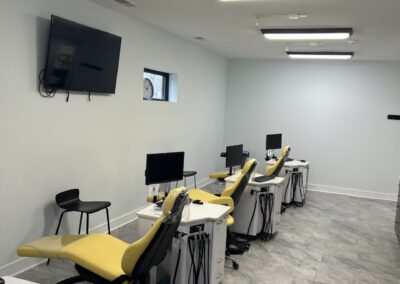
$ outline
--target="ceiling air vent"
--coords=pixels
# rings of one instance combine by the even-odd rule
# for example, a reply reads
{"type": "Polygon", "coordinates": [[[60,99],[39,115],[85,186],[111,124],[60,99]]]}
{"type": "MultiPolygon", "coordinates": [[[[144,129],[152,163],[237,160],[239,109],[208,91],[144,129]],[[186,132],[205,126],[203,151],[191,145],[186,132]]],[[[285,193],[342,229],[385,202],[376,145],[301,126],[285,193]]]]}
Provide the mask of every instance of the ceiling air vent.
{"type": "Polygon", "coordinates": [[[130,7],[136,7],[136,6],[132,1],[128,0],[113,0],[125,6],[130,7]]]}

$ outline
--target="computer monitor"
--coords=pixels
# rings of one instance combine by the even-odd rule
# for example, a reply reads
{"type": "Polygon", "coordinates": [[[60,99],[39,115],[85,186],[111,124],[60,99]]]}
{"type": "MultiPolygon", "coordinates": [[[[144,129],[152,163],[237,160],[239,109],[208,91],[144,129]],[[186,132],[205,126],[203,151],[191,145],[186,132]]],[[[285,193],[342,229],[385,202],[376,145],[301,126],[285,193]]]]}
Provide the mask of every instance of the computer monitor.
{"type": "Polygon", "coordinates": [[[282,134],[268,134],[266,137],[266,150],[282,149],[282,134]]]}
{"type": "Polygon", "coordinates": [[[165,153],[149,154],[147,155],[145,177],[145,181],[146,185],[166,183],[169,182],[181,180],[183,179],[184,161],[184,152],[171,152],[169,153],[165,153]]]}
{"type": "Polygon", "coordinates": [[[237,166],[241,166],[243,161],[243,144],[239,145],[227,146],[226,151],[226,166],[227,168],[231,168],[237,166]]]}

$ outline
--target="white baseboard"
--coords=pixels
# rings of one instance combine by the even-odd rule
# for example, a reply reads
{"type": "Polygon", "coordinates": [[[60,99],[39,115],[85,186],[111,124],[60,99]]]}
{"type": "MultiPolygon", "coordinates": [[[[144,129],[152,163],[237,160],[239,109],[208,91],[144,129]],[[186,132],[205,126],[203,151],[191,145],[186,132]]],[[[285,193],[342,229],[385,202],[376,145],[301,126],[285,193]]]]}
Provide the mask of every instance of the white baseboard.
{"type": "MultiPolygon", "coordinates": [[[[46,260],[34,258],[21,257],[14,261],[1,267],[0,268],[0,276],[12,276],[21,273],[38,265],[45,262],[46,260]]],[[[118,228],[136,220],[137,219],[136,212],[142,209],[142,207],[122,215],[116,218],[110,220],[111,231],[118,228]]],[[[107,233],[107,223],[105,222],[89,229],[91,233],[107,233]]],[[[198,181],[197,186],[198,188],[205,187],[215,181],[207,177],[198,181]]],[[[192,184],[187,185],[188,188],[194,188],[194,179],[192,184]]],[[[186,179],[189,181],[190,177],[186,179]]]]}
{"type": "MultiPolygon", "coordinates": [[[[211,179],[207,177],[202,179],[198,181],[197,182],[197,188],[201,188],[205,187],[214,182],[215,182],[215,179],[211,179]]],[[[194,188],[194,183],[189,185],[188,184],[188,188],[194,188]]]]}
{"type": "Polygon", "coordinates": [[[22,257],[24,258],[19,258],[16,260],[12,262],[1,267],[0,268],[0,276],[13,276],[17,274],[21,273],[38,265],[42,263],[46,262],[46,260],[35,258],[28,258],[22,257]]]}
{"type": "Polygon", "coordinates": [[[397,194],[392,194],[377,192],[362,190],[357,189],[332,186],[313,184],[309,184],[308,190],[313,191],[329,193],[335,194],[339,194],[357,197],[373,199],[381,200],[396,201],[397,201],[397,194]]]}

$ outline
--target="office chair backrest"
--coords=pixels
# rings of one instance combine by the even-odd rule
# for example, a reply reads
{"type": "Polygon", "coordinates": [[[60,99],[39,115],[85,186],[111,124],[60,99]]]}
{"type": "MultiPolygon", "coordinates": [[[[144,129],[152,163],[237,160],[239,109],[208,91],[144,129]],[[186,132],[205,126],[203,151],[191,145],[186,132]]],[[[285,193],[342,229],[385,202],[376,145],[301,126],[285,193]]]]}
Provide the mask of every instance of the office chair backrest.
{"type": "Polygon", "coordinates": [[[271,166],[266,169],[266,171],[265,175],[268,176],[278,176],[289,154],[290,150],[290,146],[288,144],[287,146],[283,147],[281,151],[281,154],[277,161],[271,166]]]}
{"type": "Polygon", "coordinates": [[[79,189],[71,189],[57,194],[55,198],[56,202],[58,205],[60,207],[64,209],[70,205],[79,201],[79,189]]]}
{"type": "Polygon", "coordinates": [[[140,239],[128,247],[123,256],[121,265],[125,273],[132,276],[133,279],[138,279],[142,276],[147,274],[152,267],[162,262],[166,255],[168,249],[180,223],[183,209],[187,201],[187,193],[183,192],[183,188],[179,188],[171,191],[164,202],[163,214],[156,221],[148,232],[140,239]]]}

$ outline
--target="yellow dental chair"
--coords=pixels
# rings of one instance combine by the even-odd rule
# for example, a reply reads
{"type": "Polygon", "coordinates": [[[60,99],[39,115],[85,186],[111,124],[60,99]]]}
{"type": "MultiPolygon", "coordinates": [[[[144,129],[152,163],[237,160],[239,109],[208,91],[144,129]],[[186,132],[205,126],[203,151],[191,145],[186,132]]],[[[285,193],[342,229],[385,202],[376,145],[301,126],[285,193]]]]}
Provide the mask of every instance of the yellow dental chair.
{"type": "Polygon", "coordinates": [[[165,257],[168,249],[180,223],[182,212],[187,200],[187,196],[182,187],[171,191],[164,203],[163,212],[161,216],[155,221],[152,227],[143,237],[132,244],[129,244],[108,234],[75,235],[53,236],[45,237],[27,244],[21,245],[18,249],[18,255],[27,257],[54,258],[68,260],[74,263],[79,275],[59,282],[59,284],[76,283],[84,281],[91,283],[114,283],[119,284],[138,283],[140,284],[149,282],[149,272],[152,267],[161,263],[165,257]]]}
{"type": "MultiPolygon", "coordinates": [[[[216,179],[220,181],[224,181],[224,179],[231,175],[230,174],[228,171],[223,171],[221,172],[217,172],[209,174],[209,178],[216,179]]],[[[250,155],[248,151],[243,151],[243,164],[246,162],[250,155]]],[[[239,173],[242,170],[240,169],[236,169],[233,174],[239,173]]],[[[224,153],[221,153],[221,157],[226,157],[226,152],[222,152],[224,153]]]]}
{"type": "Polygon", "coordinates": [[[277,161],[272,165],[267,167],[265,172],[265,176],[278,176],[286,160],[289,155],[290,151],[290,146],[288,145],[281,149],[281,153],[277,161]]]}
{"type": "MultiPolygon", "coordinates": [[[[234,206],[238,204],[239,200],[249,181],[250,176],[255,169],[257,165],[257,161],[254,159],[249,159],[245,164],[239,175],[234,183],[228,187],[224,189],[220,196],[215,195],[207,192],[200,189],[192,189],[188,191],[189,198],[192,200],[200,200],[204,202],[212,203],[217,204],[226,205],[230,207],[229,213],[231,213],[234,211],[234,206]]],[[[241,248],[239,243],[235,241],[234,237],[230,234],[228,229],[228,235],[226,253],[226,258],[232,261],[234,270],[239,269],[239,266],[234,258],[231,257],[231,254],[239,254],[247,251],[249,246],[246,244],[242,244],[241,248]],[[232,246],[236,246],[233,249],[232,246]]],[[[227,217],[227,225],[228,227],[234,224],[234,219],[231,214],[227,217]]]]}
{"type": "MultiPolygon", "coordinates": [[[[224,189],[220,196],[218,196],[200,189],[192,189],[188,191],[189,197],[192,200],[200,200],[204,202],[217,204],[226,205],[230,207],[230,212],[234,211],[234,205],[238,203],[241,195],[243,192],[248,182],[250,175],[255,168],[257,164],[256,159],[249,159],[245,164],[243,168],[240,172],[236,180],[233,184],[228,187],[224,189]]],[[[232,216],[228,216],[228,226],[233,225],[234,221],[232,216]]]]}

